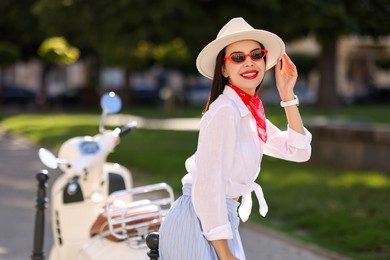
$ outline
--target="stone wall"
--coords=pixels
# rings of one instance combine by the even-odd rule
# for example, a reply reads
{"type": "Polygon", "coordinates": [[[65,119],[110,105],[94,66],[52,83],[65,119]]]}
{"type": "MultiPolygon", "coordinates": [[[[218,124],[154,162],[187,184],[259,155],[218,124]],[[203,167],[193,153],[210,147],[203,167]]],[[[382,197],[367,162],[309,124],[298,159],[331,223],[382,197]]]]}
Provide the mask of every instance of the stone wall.
{"type": "Polygon", "coordinates": [[[312,146],[312,153],[311,162],[317,164],[326,165],[326,164],[349,169],[376,170],[390,173],[390,126],[375,126],[362,123],[348,123],[326,122],[315,122],[307,124],[308,130],[312,133],[313,137],[312,146]]]}

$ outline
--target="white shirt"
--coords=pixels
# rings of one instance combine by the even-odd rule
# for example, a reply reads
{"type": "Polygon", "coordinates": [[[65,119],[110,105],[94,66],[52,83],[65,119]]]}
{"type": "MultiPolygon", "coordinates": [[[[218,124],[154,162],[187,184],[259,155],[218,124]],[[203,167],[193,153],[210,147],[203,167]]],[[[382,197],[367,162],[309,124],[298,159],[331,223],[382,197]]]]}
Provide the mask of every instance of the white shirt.
{"type": "Polygon", "coordinates": [[[243,196],[242,204],[239,210],[240,217],[244,222],[248,218],[252,207],[251,198],[251,192],[255,191],[260,207],[260,214],[265,216],[268,209],[261,188],[255,181],[259,174],[261,161],[263,154],[287,160],[299,162],[307,161],[311,154],[311,135],[305,128],[305,135],[301,134],[287,127],[287,131],[282,131],[273,125],[270,121],[266,120],[267,142],[265,143],[258,137],[255,120],[246,106],[234,90],[226,86],[223,92],[211,105],[200,121],[200,126],[198,146],[194,155],[187,159],[185,164],[188,173],[182,179],[183,185],[187,183],[192,184],[192,202],[196,213],[202,225],[203,233],[207,240],[231,239],[233,235],[229,221],[226,203],[226,198],[235,198],[243,196]]]}

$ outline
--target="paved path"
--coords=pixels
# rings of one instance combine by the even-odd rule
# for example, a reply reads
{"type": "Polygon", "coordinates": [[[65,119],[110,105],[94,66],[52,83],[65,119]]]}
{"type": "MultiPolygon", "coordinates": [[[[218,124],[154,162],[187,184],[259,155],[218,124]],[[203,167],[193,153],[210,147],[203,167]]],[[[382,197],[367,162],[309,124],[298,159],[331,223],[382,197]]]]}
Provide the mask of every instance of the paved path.
{"type": "MultiPolygon", "coordinates": [[[[13,137],[2,133],[0,128],[0,260],[24,260],[30,258],[33,246],[33,231],[34,225],[37,183],[35,176],[38,171],[44,167],[38,159],[37,150],[33,145],[18,137],[13,137]]],[[[52,238],[47,221],[46,230],[46,252],[48,252],[48,243],[51,243],[52,238]]]]}
{"type": "MultiPolygon", "coordinates": [[[[37,155],[38,148],[22,138],[6,134],[0,129],[0,250],[0,260],[16,260],[29,259],[32,249],[34,216],[35,216],[36,181],[35,174],[44,167],[40,162],[37,155]]],[[[317,247],[305,244],[263,227],[251,224],[243,224],[240,231],[248,260],[266,259],[271,260],[310,260],[333,259],[347,259],[317,247]]],[[[176,120],[172,120],[170,124],[164,120],[165,128],[171,128],[175,123],[182,125],[174,127],[184,130],[190,130],[197,127],[197,120],[189,120],[183,124],[176,120]]],[[[47,258],[52,238],[49,217],[46,213],[45,254],[47,258]]],[[[154,128],[159,121],[146,121],[133,117],[129,120],[137,120],[140,126],[154,128]]],[[[128,117],[111,118],[118,123],[128,122],[128,117]]],[[[56,172],[51,171],[49,186],[55,179],[56,172]]]]}

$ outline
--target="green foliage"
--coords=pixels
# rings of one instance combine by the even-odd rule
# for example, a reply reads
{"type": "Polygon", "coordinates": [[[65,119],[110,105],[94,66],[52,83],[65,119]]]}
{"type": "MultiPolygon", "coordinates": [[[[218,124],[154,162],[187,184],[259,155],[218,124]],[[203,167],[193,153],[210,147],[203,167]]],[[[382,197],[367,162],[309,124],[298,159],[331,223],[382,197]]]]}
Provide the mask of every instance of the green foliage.
{"type": "Polygon", "coordinates": [[[140,45],[147,44],[154,47],[151,53],[153,60],[170,67],[177,66],[188,60],[189,54],[188,42],[179,31],[188,31],[181,26],[179,20],[185,21],[188,16],[193,9],[189,8],[190,3],[184,4],[176,0],[154,1],[121,1],[113,3],[103,0],[91,2],[85,1],[61,1],[40,0],[34,7],[34,13],[40,17],[41,26],[49,33],[53,35],[63,35],[82,49],[97,51],[105,64],[120,66],[132,69],[141,69],[150,64],[151,60],[149,56],[141,57],[135,55],[139,50],[140,45]],[[68,19],[68,17],[78,17],[78,19],[68,19]]]}
{"type": "MultiPolygon", "coordinates": [[[[163,57],[159,56],[158,62],[167,66],[179,66],[185,71],[196,72],[194,68],[195,59],[201,48],[207,43],[213,40],[222,26],[233,17],[243,16],[253,27],[272,31],[281,36],[286,42],[312,35],[323,47],[320,57],[326,59],[328,64],[336,64],[336,54],[332,51],[338,39],[345,35],[367,35],[373,37],[390,35],[390,28],[387,21],[390,16],[390,10],[388,0],[330,0],[326,1],[318,0],[293,0],[289,1],[275,0],[267,0],[259,1],[247,0],[203,1],[193,0],[184,2],[177,0],[121,0],[113,2],[105,0],[88,1],[70,0],[62,1],[38,0],[34,7],[34,13],[39,17],[40,25],[47,34],[54,35],[63,35],[83,50],[95,50],[106,63],[121,65],[125,64],[127,68],[143,67],[149,64],[148,60],[134,60],[127,50],[135,49],[139,42],[146,41],[155,46],[163,45],[157,48],[159,53],[165,53],[163,57]],[[177,52],[159,50],[175,38],[181,39],[188,52],[186,60],[170,54],[177,52]],[[128,62],[123,62],[128,56],[128,62]]],[[[337,88],[334,73],[335,69],[329,65],[319,66],[321,78],[330,80],[320,80],[318,104],[330,108],[335,108],[337,104],[337,88]]]]}
{"type": "MultiPolygon", "coordinates": [[[[63,1],[41,0],[37,1],[27,0],[5,0],[0,2],[0,12],[2,16],[0,23],[0,34],[3,40],[14,43],[18,46],[28,47],[35,46],[43,40],[44,35],[62,35],[69,40],[83,51],[102,51],[101,55],[110,55],[109,51],[103,51],[112,48],[135,48],[140,41],[147,41],[156,45],[165,44],[176,38],[180,38],[188,49],[188,63],[193,64],[196,55],[204,44],[213,39],[223,24],[232,17],[241,16],[248,20],[254,27],[270,30],[280,35],[286,41],[307,36],[312,34],[323,44],[336,41],[339,36],[348,34],[369,35],[375,37],[382,35],[388,35],[390,31],[387,20],[390,15],[388,0],[373,0],[369,1],[361,0],[331,0],[327,1],[315,0],[294,0],[290,1],[272,0],[257,1],[245,0],[238,2],[233,0],[219,1],[195,1],[163,0],[159,1],[147,0],[138,1],[122,0],[114,2],[103,0],[90,1],[68,0],[63,1]]],[[[122,51],[118,51],[118,60],[122,51]]]]}
{"type": "Polygon", "coordinates": [[[287,2],[283,1],[283,4],[278,11],[278,17],[275,21],[275,30],[287,39],[291,39],[300,38],[308,35],[312,35],[323,45],[327,45],[334,42],[342,35],[366,35],[376,37],[383,35],[389,35],[390,29],[387,22],[390,12],[388,1],[384,0],[374,0],[370,1],[360,0],[331,0],[327,1],[315,0],[294,0],[287,2]],[[279,16],[284,18],[278,21],[279,16]]]}
{"type": "Polygon", "coordinates": [[[159,44],[153,44],[152,42],[144,40],[137,43],[135,47],[114,45],[110,46],[100,46],[100,52],[102,55],[103,63],[107,65],[120,65],[126,68],[137,70],[141,70],[147,68],[151,63],[156,62],[168,68],[175,68],[185,63],[188,59],[189,51],[183,40],[179,38],[176,38],[168,42],[159,44]]]}
{"type": "Polygon", "coordinates": [[[14,63],[20,56],[20,53],[18,48],[12,44],[5,42],[0,42],[0,65],[6,65],[14,63]]]}
{"type": "Polygon", "coordinates": [[[386,58],[387,57],[383,57],[378,59],[375,61],[376,66],[380,67],[378,68],[386,69],[390,69],[390,57],[386,58]]]}
{"type": "Polygon", "coordinates": [[[309,72],[317,67],[318,59],[316,56],[310,54],[300,53],[293,53],[288,55],[290,56],[290,57],[294,63],[297,67],[300,74],[302,74],[307,75],[309,72]]]}
{"type": "Polygon", "coordinates": [[[127,46],[120,46],[113,44],[114,45],[99,46],[99,51],[101,55],[103,64],[109,66],[121,66],[128,69],[139,70],[145,69],[151,63],[152,59],[152,54],[153,48],[152,44],[146,41],[140,41],[135,47],[127,46]]]}
{"type": "MultiPolygon", "coordinates": [[[[36,16],[32,14],[31,9],[32,5],[37,1],[31,0],[0,0],[0,40],[4,43],[11,44],[17,51],[17,58],[27,59],[36,56],[36,48],[45,37],[45,33],[38,27],[38,20],[36,16]]],[[[11,55],[13,59],[15,53],[9,53],[5,55],[11,55]]]]}
{"type": "Polygon", "coordinates": [[[171,41],[167,43],[158,45],[154,50],[153,52],[153,56],[156,61],[161,64],[166,66],[167,67],[177,67],[182,64],[188,60],[189,52],[189,51],[185,43],[182,39],[176,38],[171,41]]]}
{"type": "Polygon", "coordinates": [[[38,54],[44,59],[52,63],[57,64],[70,64],[76,62],[79,57],[79,50],[76,48],[71,46],[64,37],[52,37],[43,41],[38,50],[38,54]]]}

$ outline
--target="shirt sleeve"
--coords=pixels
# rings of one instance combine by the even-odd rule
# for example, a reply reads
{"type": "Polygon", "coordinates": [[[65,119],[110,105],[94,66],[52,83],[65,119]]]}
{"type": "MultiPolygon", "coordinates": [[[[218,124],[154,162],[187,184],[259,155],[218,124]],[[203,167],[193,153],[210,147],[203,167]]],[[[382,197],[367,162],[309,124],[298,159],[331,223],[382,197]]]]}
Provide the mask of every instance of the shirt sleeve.
{"type": "Polygon", "coordinates": [[[210,241],[221,239],[233,239],[233,234],[230,223],[228,219],[228,213],[226,201],[226,190],[227,176],[233,162],[236,142],[237,134],[234,112],[230,106],[225,106],[220,108],[212,114],[200,125],[200,131],[197,151],[195,159],[196,171],[193,181],[192,195],[192,199],[195,211],[200,221],[205,238],[210,241]]]}
{"type": "Polygon", "coordinates": [[[311,156],[311,144],[312,136],[310,132],[305,128],[304,129],[305,133],[303,134],[297,132],[292,129],[288,126],[286,131],[282,131],[274,125],[267,119],[267,141],[264,147],[264,154],[274,157],[286,160],[298,162],[304,162],[309,160],[311,156]]]}

